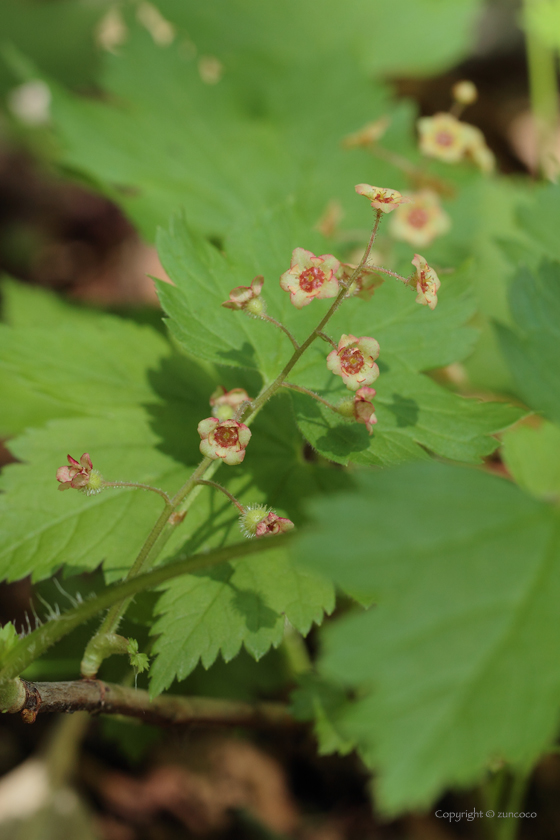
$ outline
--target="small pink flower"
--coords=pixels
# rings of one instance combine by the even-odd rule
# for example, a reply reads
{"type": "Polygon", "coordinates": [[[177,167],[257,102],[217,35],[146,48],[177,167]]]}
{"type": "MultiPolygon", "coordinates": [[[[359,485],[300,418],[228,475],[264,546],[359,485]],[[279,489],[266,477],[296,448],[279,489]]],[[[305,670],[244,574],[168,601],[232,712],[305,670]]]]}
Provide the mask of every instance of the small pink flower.
{"type": "Polygon", "coordinates": [[[396,209],[400,204],[409,202],[410,199],[403,197],[399,191],[388,188],[381,188],[365,184],[358,184],[355,188],[357,193],[369,199],[372,207],[385,213],[389,213],[396,209]]]}
{"type": "Polygon", "coordinates": [[[450,163],[455,163],[464,158],[466,146],[466,139],[464,129],[465,124],[456,119],[453,115],[439,112],[431,117],[423,117],[418,120],[419,139],[420,151],[426,155],[450,163]]]}
{"type": "Polygon", "coordinates": [[[202,454],[214,460],[221,458],[227,465],[236,465],[241,463],[245,456],[245,450],[251,437],[251,431],[246,425],[232,419],[228,419],[221,421],[214,416],[201,421],[198,425],[198,432],[201,438],[200,449],[202,454]]]}
{"type": "Polygon", "coordinates": [[[377,419],[375,415],[375,409],[371,401],[376,393],[375,389],[368,387],[362,387],[356,391],[354,398],[354,417],[357,422],[365,425],[370,436],[373,431],[373,425],[377,423],[377,419]]]}
{"type": "Polygon", "coordinates": [[[412,283],[416,282],[417,295],[416,302],[422,305],[426,305],[433,310],[437,304],[437,292],[441,286],[440,281],[434,269],[429,266],[424,258],[420,254],[415,254],[412,264],[416,267],[416,274],[412,279],[412,283]]]}
{"type": "Polygon", "coordinates": [[[291,302],[296,308],[301,309],[315,299],[333,298],[337,295],[339,287],[336,275],[340,263],[334,256],[329,254],[318,256],[302,248],[297,248],[293,251],[290,269],[282,274],[280,280],[280,285],[283,290],[289,292],[291,297],[291,302]]]}
{"type": "Polygon", "coordinates": [[[270,511],[267,516],[258,523],[255,529],[255,537],[259,538],[272,536],[292,530],[295,527],[293,522],[286,518],[280,517],[272,511],[270,511]]]}
{"type": "Polygon", "coordinates": [[[368,385],[375,381],[379,374],[379,369],[375,361],[379,354],[379,343],[372,337],[362,337],[358,338],[352,335],[342,335],[337,348],[329,353],[327,360],[327,367],[336,375],[340,375],[345,385],[351,390],[356,391],[363,386],[368,385]]]}
{"type": "Polygon", "coordinates": [[[81,457],[79,462],[69,455],[67,457],[70,466],[63,466],[57,469],[56,478],[60,485],[58,489],[61,491],[68,489],[76,489],[90,494],[99,492],[103,486],[103,480],[99,472],[93,469],[92,461],[88,453],[84,453],[81,457]]]}
{"type": "Polygon", "coordinates": [[[235,310],[244,310],[253,315],[258,316],[264,313],[265,309],[264,301],[260,297],[264,281],[263,276],[257,276],[253,280],[250,286],[240,286],[235,288],[231,291],[229,300],[222,303],[223,307],[235,310]]]}
{"type": "Polygon", "coordinates": [[[245,390],[241,388],[234,388],[228,392],[223,386],[219,386],[210,397],[210,405],[214,411],[214,415],[221,421],[233,418],[237,411],[244,402],[251,402],[250,398],[245,390]]]}
{"type": "Polygon", "coordinates": [[[415,247],[421,247],[429,245],[435,238],[447,232],[451,225],[450,218],[442,208],[437,195],[429,190],[422,190],[411,196],[411,203],[398,208],[396,213],[391,217],[389,225],[391,234],[397,239],[406,242],[415,247]]]}
{"type": "MultiPolygon", "coordinates": [[[[349,288],[349,294],[364,300],[370,300],[376,289],[380,287],[384,282],[385,278],[366,264],[362,268],[359,273],[352,282],[352,284],[349,288]]],[[[341,263],[337,276],[341,282],[347,284],[358,266],[350,263],[341,263]]]]}

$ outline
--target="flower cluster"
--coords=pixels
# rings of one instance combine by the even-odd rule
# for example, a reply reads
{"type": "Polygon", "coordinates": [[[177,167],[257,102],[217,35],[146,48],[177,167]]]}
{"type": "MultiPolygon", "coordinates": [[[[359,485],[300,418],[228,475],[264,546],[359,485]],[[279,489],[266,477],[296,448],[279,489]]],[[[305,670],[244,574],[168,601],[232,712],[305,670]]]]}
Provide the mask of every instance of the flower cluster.
{"type": "MultiPolygon", "coordinates": [[[[249,414],[248,423],[271,395],[282,385],[310,395],[343,417],[365,426],[371,436],[377,421],[373,400],[376,393],[371,386],[380,374],[376,363],[380,350],[378,341],[370,336],[342,335],[337,344],[323,332],[323,327],[345,298],[356,297],[369,300],[388,274],[417,290],[416,302],[435,309],[440,283],[436,273],[419,253],[414,256],[415,273],[408,278],[372,263],[375,253],[372,249],[382,215],[395,212],[390,221],[392,236],[418,246],[426,245],[449,228],[450,223],[435,193],[425,190],[406,196],[392,189],[359,184],[355,187],[357,193],[367,198],[376,214],[372,236],[360,263],[342,262],[331,254],[316,255],[300,246],[293,251],[289,268],[280,275],[280,288],[289,294],[291,303],[299,310],[317,300],[337,298],[305,343],[300,344],[286,326],[268,314],[262,294],[264,279],[261,275],[254,278],[249,286],[239,286],[231,290],[222,307],[263,319],[279,328],[290,338],[295,351],[275,382],[265,384],[262,393],[253,400],[244,388],[216,388],[210,397],[211,416],[198,422],[199,448],[205,458],[232,466],[243,463],[252,432],[242,420],[249,414]],[[327,369],[340,378],[352,395],[344,397],[336,406],[304,387],[286,382],[286,377],[313,340],[319,337],[333,346],[326,358],[327,369]]],[[[93,467],[89,453],[84,453],[78,462],[68,454],[68,465],[58,468],[56,475],[60,490],[75,489],[88,494],[98,492],[105,487],[135,487],[154,491],[164,498],[166,504],[165,521],[178,526],[187,512],[179,507],[195,484],[209,485],[223,492],[241,513],[240,524],[245,536],[260,538],[278,535],[294,529],[294,522],[263,505],[244,506],[226,488],[210,481],[205,462],[173,499],[163,491],[148,485],[125,482],[106,482],[93,467]]],[[[424,146],[444,149],[449,161],[465,155],[465,131],[454,117],[447,115],[436,131],[433,124],[442,116],[437,114],[430,124],[424,123],[424,146]]],[[[353,142],[358,145],[375,142],[385,126],[376,124],[368,126],[353,142]]],[[[457,94],[465,99],[470,95],[467,90],[457,94]]]]}

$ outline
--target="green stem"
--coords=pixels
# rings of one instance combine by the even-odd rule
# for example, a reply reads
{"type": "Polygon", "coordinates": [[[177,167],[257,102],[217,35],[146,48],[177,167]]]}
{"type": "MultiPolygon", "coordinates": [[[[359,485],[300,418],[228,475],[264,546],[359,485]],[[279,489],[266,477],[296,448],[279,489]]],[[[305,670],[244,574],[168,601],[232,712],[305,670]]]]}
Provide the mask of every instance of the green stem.
{"type": "MultiPolygon", "coordinates": [[[[177,515],[185,512],[194,498],[196,487],[200,488],[204,476],[208,478],[217,469],[218,463],[209,458],[204,458],[183,486],[165,507],[125,579],[130,580],[152,566],[177,525],[182,521],[182,517],[177,515]]],[[[250,424],[262,407],[282,385],[287,376],[306,350],[321,333],[324,327],[347,295],[347,286],[343,286],[327,313],[300,347],[289,333],[295,348],[293,355],[278,376],[247,408],[250,413],[245,423],[250,424]]],[[[131,600],[126,598],[113,605],[99,629],[87,646],[82,661],[82,675],[89,677],[94,677],[103,659],[104,646],[100,641],[100,636],[114,634],[131,600]]],[[[359,265],[348,282],[348,287],[358,275],[368,258],[376,237],[382,214],[378,209],[369,242],[359,265]]],[[[288,332],[280,323],[266,316],[282,329],[288,332]]],[[[239,421],[243,418],[244,411],[241,411],[239,421]]]]}
{"type": "Polygon", "coordinates": [[[201,479],[197,481],[197,484],[202,485],[209,486],[217,489],[227,496],[229,500],[233,503],[242,514],[245,513],[245,509],[241,503],[236,499],[234,495],[229,492],[226,488],[216,482],[201,479]]]}
{"type": "Polygon", "coordinates": [[[367,267],[381,273],[383,273],[398,279],[407,285],[409,284],[409,279],[397,273],[387,269],[381,266],[373,265],[375,264],[371,264],[367,267]]]}
{"type": "Polygon", "coordinates": [[[318,401],[323,404],[330,409],[336,413],[338,413],[337,408],[331,403],[324,399],[314,392],[304,387],[289,383],[284,382],[281,386],[307,395],[318,401]]]}
{"type": "Polygon", "coordinates": [[[291,333],[286,326],[272,317],[267,314],[263,314],[258,317],[269,322],[284,332],[290,340],[295,349],[299,349],[299,345],[295,338],[291,333]]]}
{"type": "Polygon", "coordinates": [[[286,378],[301,357],[309,347],[322,333],[325,326],[337,310],[348,293],[348,289],[367,261],[375,240],[382,215],[382,211],[376,211],[376,220],[367,246],[360,263],[357,267],[346,285],[342,287],[330,308],[317,326],[300,347],[296,349],[291,358],[275,380],[269,386],[265,388],[252,404],[252,411],[249,419],[253,418],[256,413],[278,390],[283,384],[286,378]]]}
{"type": "Polygon", "coordinates": [[[262,540],[246,541],[230,546],[194,555],[182,560],[163,566],[108,587],[96,597],[83,603],[41,626],[25,637],[17,642],[4,659],[0,672],[0,684],[17,677],[34,661],[56,642],[93,617],[141,591],[154,588],[166,581],[180,576],[211,568],[238,558],[287,546],[293,539],[293,534],[289,533],[262,540]]]}
{"type": "Polygon", "coordinates": [[[103,481],[103,486],[116,488],[123,487],[148,490],[157,493],[163,498],[167,505],[171,505],[171,501],[168,495],[163,491],[152,486],[141,483],[125,482],[118,481],[116,482],[107,482],[103,481]]]}
{"type": "Polygon", "coordinates": [[[555,143],[559,120],[558,105],[558,93],[556,59],[555,51],[542,40],[531,20],[534,12],[539,4],[536,0],[524,0],[524,13],[527,57],[531,103],[536,126],[538,163],[540,173],[546,177],[552,177],[558,173],[558,162],[555,158],[555,143]]]}

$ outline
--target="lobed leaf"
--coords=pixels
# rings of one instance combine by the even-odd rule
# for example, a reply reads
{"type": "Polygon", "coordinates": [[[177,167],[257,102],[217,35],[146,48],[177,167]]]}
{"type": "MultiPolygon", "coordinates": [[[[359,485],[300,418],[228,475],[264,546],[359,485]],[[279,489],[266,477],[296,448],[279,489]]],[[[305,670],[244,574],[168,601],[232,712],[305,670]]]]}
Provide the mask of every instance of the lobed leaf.
{"type": "Polygon", "coordinates": [[[557,510],[527,496],[512,484],[477,471],[427,463],[360,477],[359,492],[313,505],[317,527],[300,538],[295,557],[303,565],[322,572],[365,601],[375,599],[376,607],[334,622],[323,635],[324,649],[319,668],[324,679],[357,692],[355,701],[336,718],[343,735],[356,740],[363,756],[376,773],[377,804],[388,814],[428,806],[446,787],[471,785],[483,777],[490,762],[498,758],[526,768],[537,759],[556,734],[560,688],[560,628],[557,606],[560,595],[560,521],[557,510]]]}

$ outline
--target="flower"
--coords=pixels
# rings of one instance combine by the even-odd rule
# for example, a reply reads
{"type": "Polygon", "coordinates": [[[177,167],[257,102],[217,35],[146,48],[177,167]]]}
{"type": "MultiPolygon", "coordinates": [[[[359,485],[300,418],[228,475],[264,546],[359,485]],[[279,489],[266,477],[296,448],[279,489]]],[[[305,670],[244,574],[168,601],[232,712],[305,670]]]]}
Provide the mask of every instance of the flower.
{"type": "Polygon", "coordinates": [[[245,509],[239,520],[241,531],[247,538],[269,536],[288,531],[295,527],[293,522],[286,518],[280,517],[266,506],[257,504],[248,506],[245,509]]]}
{"type": "Polygon", "coordinates": [[[235,310],[244,310],[250,314],[257,317],[261,315],[265,312],[265,306],[264,302],[260,297],[264,281],[263,276],[258,276],[253,279],[250,286],[240,286],[235,288],[231,291],[229,300],[222,303],[223,307],[235,310]]]}
{"type": "Polygon", "coordinates": [[[415,254],[412,264],[416,267],[416,275],[412,277],[412,282],[416,281],[416,287],[418,294],[416,298],[416,302],[422,305],[426,305],[433,310],[437,304],[437,292],[441,286],[440,281],[435,271],[429,266],[424,258],[420,254],[415,254]]]}
{"type": "Polygon", "coordinates": [[[400,204],[410,201],[410,199],[403,197],[399,191],[388,188],[381,188],[365,184],[358,184],[355,188],[357,193],[369,199],[373,208],[385,213],[393,212],[400,204]]]}
{"type": "Polygon", "coordinates": [[[258,538],[271,536],[291,530],[295,527],[292,521],[286,518],[280,517],[271,510],[266,517],[256,526],[255,535],[258,538]]]}
{"type": "Polygon", "coordinates": [[[228,391],[222,386],[218,386],[210,398],[210,405],[214,410],[214,415],[221,421],[231,419],[244,402],[251,402],[250,398],[245,390],[241,388],[235,388],[228,391]]]}
{"type": "Polygon", "coordinates": [[[336,375],[340,375],[345,385],[351,390],[356,391],[363,386],[371,384],[379,376],[379,369],[375,361],[379,354],[379,344],[374,338],[366,337],[358,337],[343,334],[339,342],[338,347],[329,353],[327,360],[327,367],[336,375]]]}
{"type": "Polygon", "coordinates": [[[478,92],[476,87],[473,82],[467,80],[463,80],[454,84],[452,88],[452,94],[454,99],[461,105],[469,105],[475,102],[478,97],[478,92]]]}
{"type": "Polygon", "coordinates": [[[451,225],[450,219],[441,206],[437,195],[429,190],[423,190],[411,196],[411,204],[399,206],[390,220],[390,233],[397,239],[418,247],[427,246],[437,237],[447,232],[451,225]]]}
{"type": "Polygon", "coordinates": [[[200,449],[202,454],[214,460],[221,458],[227,465],[236,465],[241,463],[245,456],[245,450],[251,437],[251,431],[246,425],[232,419],[228,419],[221,421],[215,417],[203,419],[198,425],[198,432],[201,438],[200,449]]]}
{"type": "Polygon", "coordinates": [[[76,489],[86,493],[88,495],[100,492],[103,488],[103,479],[101,475],[97,470],[93,470],[92,462],[88,453],[84,453],[80,458],[79,462],[69,455],[67,457],[70,466],[63,466],[57,469],[56,478],[60,485],[58,489],[62,491],[69,489],[76,489]]]}
{"type": "Polygon", "coordinates": [[[282,274],[280,280],[280,285],[283,290],[290,292],[291,302],[296,308],[300,309],[309,304],[314,299],[332,298],[337,295],[339,286],[335,274],[339,267],[340,263],[335,257],[329,254],[318,256],[302,248],[297,248],[293,251],[290,269],[282,274]]]}
{"type": "Polygon", "coordinates": [[[461,122],[449,113],[438,113],[433,116],[420,118],[417,123],[420,136],[419,143],[421,152],[426,155],[450,163],[458,162],[465,156],[466,140],[463,128],[465,124],[461,122]]]}
{"type": "Polygon", "coordinates": [[[495,165],[494,155],[488,147],[481,131],[474,126],[460,121],[449,113],[439,113],[431,117],[422,117],[417,123],[420,135],[420,149],[425,155],[439,159],[445,162],[452,163],[468,158],[474,161],[482,171],[489,172],[493,170],[495,165]]]}
{"type": "Polygon", "coordinates": [[[369,122],[356,132],[348,135],[344,137],[342,143],[343,147],[348,148],[367,147],[375,144],[385,133],[390,124],[390,120],[386,115],[377,120],[369,122]]]}
{"type": "MultiPolygon", "coordinates": [[[[370,300],[377,288],[383,284],[385,278],[374,269],[366,263],[362,268],[349,287],[349,294],[360,298],[364,300],[370,300]]],[[[350,263],[341,263],[337,275],[338,279],[344,284],[347,284],[358,266],[350,263]]]]}
{"type": "Polygon", "coordinates": [[[369,434],[373,434],[373,425],[377,423],[377,419],[375,415],[375,409],[371,401],[376,393],[375,389],[368,387],[362,387],[355,392],[354,399],[354,417],[357,422],[365,425],[369,434]]]}
{"type": "Polygon", "coordinates": [[[347,397],[342,399],[337,406],[337,411],[342,415],[348,418],[352,418],[357,422],[365,425],[370,435],[373,433],[373,425],[377,423],[374,406],[371,401],[376,392],[374,389],[366,386],[358,389],[352,397],[347,397]]]}

